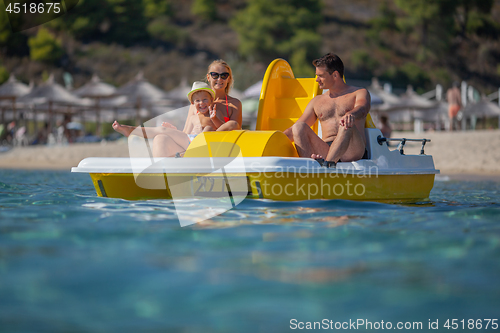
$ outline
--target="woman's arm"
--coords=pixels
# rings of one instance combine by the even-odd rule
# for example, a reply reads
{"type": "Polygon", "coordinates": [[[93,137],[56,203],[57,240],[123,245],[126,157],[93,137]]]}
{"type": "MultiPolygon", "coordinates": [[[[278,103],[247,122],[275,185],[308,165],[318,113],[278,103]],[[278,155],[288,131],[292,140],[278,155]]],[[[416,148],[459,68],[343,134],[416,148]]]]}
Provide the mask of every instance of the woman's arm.
{"type": "Polygon", "coordinates": [[[236,121],[238,124],[240,129],[241,129],[242,123],[242,103],[238,99],[231,97],[231,104],[234,106],[235,110],[231,115],[229,118],[232,120],[236,121]]]}
{"type": "Polygon", "coordinates": [[[193,117],[197,116],[196,115],[196,108],[193,106],[195,105],[190,105],[188,112],[188,117],[187,115],[185,126],[183,130],[184,133],[189,134],[191,133],[194,127],[193,122],[193,117]]]}

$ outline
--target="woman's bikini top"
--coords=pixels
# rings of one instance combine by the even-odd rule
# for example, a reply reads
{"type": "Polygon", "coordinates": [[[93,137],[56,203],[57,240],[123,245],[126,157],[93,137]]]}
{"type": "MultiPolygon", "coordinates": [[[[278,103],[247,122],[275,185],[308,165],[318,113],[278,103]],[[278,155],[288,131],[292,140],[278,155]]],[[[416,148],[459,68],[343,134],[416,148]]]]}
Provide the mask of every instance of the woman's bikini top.
{"type": "Polygon", "coordinates": [[[225,97],[226,99],[226,110],[227,116],[224,116],[224,120],[226,124],[230,119],[229,116],[229,109],[228,102],[227,93],[225,97]]]}

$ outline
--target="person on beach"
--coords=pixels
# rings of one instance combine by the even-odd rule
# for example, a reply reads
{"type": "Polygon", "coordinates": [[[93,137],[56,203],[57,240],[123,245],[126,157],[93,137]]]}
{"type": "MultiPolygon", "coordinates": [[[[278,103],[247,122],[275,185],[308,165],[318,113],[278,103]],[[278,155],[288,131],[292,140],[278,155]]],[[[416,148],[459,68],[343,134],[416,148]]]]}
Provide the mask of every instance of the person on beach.
{"type": "Polygon", "coordinates": [[[380,116],[380,130],[385,138],[390,138],[392,133],[392,129],[389,123],[389,121],[388,116],[384,114],[380,116]]]}
{"type": "Polygon", "coordinates": [[[194,91],[195,87],[201,87],[202,82],[194,82],[193,89],[188,96],[192,104],[189,109],[185,125],[182,131],[178,130],[175,126],[167,122],[162,123],[161,127],[145,127],[140,131],[134,131],[135,127],[122,125],[115,121],[113,124],[113,129],[128,137],[133,131],[135,135],[144,136],[153,140],[153,157],[172,157],[178,154],[182,155],[185,151],[194,137],[203,131],[227,131],[241,129],[242,117],[242,103],[237,99],[228,95],[233,83],[232,71],[228,64],[222,60],[215,60],[209,66],[206,78],[211,87],[205,84],[204,90],[209,89],[213,92],[209,105],[207,101],[203,102],[203,99],[197,102],[195,98],[199,98],[199,94],[195,96],[194,91]]]}
{"type": "Polygon", "coordinates": [[[454,81],[452,86],[447,92],[447,100],[449,105],[448,112],[449,117],[450,121],[450,131],[453,131],[455,127],[458,131],[457,116],[462,107],[461,95],[458,82],[454,81]]]}
{"type": "Polygon", "coordinates": [[[370,95],[366,89],[347,85],[343,80],[344,72],[344,65],[340,58],[331,52],[312,62],[316,69],[317,81],[321,89],[328,89],[327,93],[315,97],[310,101],[302,115],[293,126],[285,130],[285,133],[291,141],[295,143],[299,156],[313,158],[326,167],[334,166],[339,161],[347,162],[361,159],[365,154],[366,141],[364,133],[365,121],[370,108],[370,95]],[[322,129],[322,139],[310,128],[318,118],[322,129]]]}

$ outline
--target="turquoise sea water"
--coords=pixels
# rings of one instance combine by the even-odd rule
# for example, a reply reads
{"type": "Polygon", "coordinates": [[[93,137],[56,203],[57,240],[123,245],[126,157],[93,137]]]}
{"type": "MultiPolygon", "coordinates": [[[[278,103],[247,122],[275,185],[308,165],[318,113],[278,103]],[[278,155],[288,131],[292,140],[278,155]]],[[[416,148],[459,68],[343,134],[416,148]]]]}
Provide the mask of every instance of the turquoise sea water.
{"type": "MultiPolygon", "coordinates": [[[[334,331],[335,325],[360,320],[396,327],[397,323],[422,323],[422,331],[428,331],[429,320],[438,323],[438,331],[491,331],[493,321],[486,330],[487,319],[500,319],[500,187],[498,182],[439,181],[435,183],[429,202],[401,205],[365,202],[329,201],[278,202],[246,200],[235,209],[204,223],[180,228],[170,201],[129,201],[97,197],[88,175],[65,172],[0,170],[0,332],[276,332],[299,331],[300,322],[330,322],[334,331]],[[482,319],[482,329],[468,327],[468,319],[482,319]],[[457,319],[458,330],[444,328],[447,319],[457,319]]],[[[366,330],[367,326],[357,326],[358,330],[366,330]]]]}

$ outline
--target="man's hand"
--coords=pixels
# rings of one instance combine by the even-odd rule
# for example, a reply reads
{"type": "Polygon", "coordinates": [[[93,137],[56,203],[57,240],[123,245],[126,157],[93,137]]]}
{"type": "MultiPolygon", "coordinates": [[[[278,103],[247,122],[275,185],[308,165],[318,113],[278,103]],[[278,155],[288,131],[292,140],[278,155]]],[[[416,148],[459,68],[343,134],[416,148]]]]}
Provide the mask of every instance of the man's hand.
{"type": "Polygon", "coordinates": [[[353,115],[349,113],[346,113],[340,120],[340,126],[342,126],[346,128],[347,129],[353,127],[355,124],[355,119],[353,115]]]}

